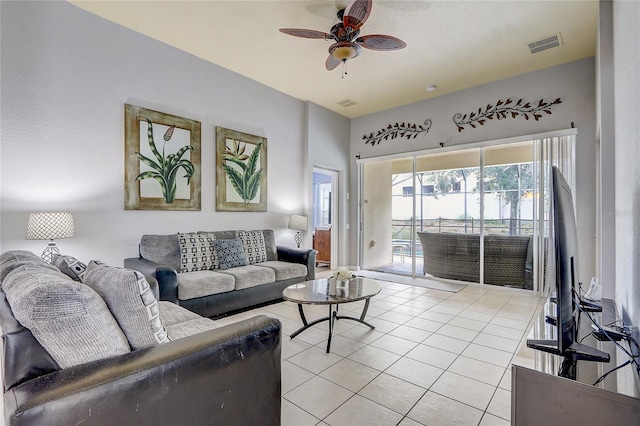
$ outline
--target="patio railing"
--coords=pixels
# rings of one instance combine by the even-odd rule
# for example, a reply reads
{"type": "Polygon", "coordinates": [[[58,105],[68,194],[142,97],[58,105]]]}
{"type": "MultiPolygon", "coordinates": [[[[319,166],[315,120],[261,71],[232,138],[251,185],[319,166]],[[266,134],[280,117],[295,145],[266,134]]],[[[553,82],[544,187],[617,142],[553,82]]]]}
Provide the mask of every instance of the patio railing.
{"type": "MultiPolygon", "coordinates": [[[[416,231],[437,232],[470,233],[480,233],[480,220],[472,218],[464,219],[454,219],[438,217],[439,218],[417,220],[416,227],[416,231]]],[[[533,220],[521,219],[514,219],[514,223],[510,225],[510,219],[496,220],[485,220],[484,227],[485,234],[504,235],[509,235],[510,226],[517,231],[515,235],[533,235],[533,220]]],[[[408,220],[392,219],[392,245],[403,245],[405,255],[412,256],[411,237],[411,230],[412,220],[408,220]]],[[[416,237],[416,257],[422,257],[422,249],[419,241],[416,237]]]]}
{"type": "MultiPolygon", "coordinates": [[[[480,233],[480,220],[472,218],[464,219],[454,219],[438,217],[439,218],[416,220],[416,231],[437,232],[476,233],[480,233]]],[[[509,235],[510,229],[515,229],[515,235],[533,235],[533,220],[525,219],[486,219],[484,223],[485,234],[490,234],[509,235]]],[[[412,223],[411,219],[402,220],[398,219],[392,219],[392,239],[411,239],[411,227],[412,223]]]]}

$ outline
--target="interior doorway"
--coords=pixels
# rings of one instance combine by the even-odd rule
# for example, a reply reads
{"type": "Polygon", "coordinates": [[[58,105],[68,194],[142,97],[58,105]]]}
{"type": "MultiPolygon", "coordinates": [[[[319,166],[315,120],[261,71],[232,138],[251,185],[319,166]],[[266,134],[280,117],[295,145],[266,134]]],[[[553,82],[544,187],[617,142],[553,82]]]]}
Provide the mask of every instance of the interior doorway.
{"type": "Polygon", "coordinates": [[[338,235],[337,228],[333,225],[337,223],[337,214],[338,208],[337,203],[338,171],[314,166],[313,171],[312,198],[312,220],[313,248],[317,250],[316,257],[316,266],[319,268],[325,268],[331,270],[337,268],[337,259],[338,235]]]}

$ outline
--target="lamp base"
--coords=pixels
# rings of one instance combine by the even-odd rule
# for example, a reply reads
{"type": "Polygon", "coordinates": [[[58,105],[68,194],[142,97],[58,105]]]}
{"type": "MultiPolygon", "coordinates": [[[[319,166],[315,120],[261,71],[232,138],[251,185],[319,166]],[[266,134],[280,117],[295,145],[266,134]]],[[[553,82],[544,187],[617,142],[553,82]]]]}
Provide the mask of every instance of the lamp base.
{"type": "Polygon", "coordinates": [[[302,241],[302,237],[301,232],[297,231],[294,237],[294,240],[297,244],[297,246],[299,249],[302,241]]]}
{"type": "Polygon", "coordinates": [[[59,250],[56,246],[55,242],[53,241],[52,241],[48,243],[48,247],[44,250],[41,256],[41,258],[48,262],[48,263],[52,263],[52,259],[54,255],[58,255],[60,254],[59,250]]]}

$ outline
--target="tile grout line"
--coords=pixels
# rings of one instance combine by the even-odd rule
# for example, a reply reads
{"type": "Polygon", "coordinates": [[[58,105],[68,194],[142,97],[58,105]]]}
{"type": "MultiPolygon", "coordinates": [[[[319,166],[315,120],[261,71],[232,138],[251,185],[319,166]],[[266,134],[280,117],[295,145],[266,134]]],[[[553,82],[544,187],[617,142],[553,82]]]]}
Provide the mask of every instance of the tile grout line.
{"type": "MultiPolygon", "coordinates": [[[[458,358],[464,357],[463,352],[472,344],[492,349],[499,350],[506,353],[510,353],[511,357],[508,364],[510,364],[517,350],[513,351],[506,351],[477,343],[474,340],[490,325],[497,325],[490,322],[499,316],[498,313],[504,308],[515,295],[516,294],[511,294],[500,306],[497,312],[491,316],[491,319],[487,322],[464,317],[459,315],[468,310],[469,312],[484,313],[471,310],[472,305],[485,296],[487,296],[487,292],[477,296],[472,303],[468,303],[462,308],[445,323],[429,319],[425,319],[425,320],[442,324],[439,328],[432,332],[428,330],[423,330],[419,328],[406,325],[406,323],[429,311],[434,312],[439,312],[437,311],[432,311],[431,309],[459,293],[453,293],[446,298],[440,298],[440,300],[433,305],[426,309],[419,308],[420,312],[416,314],[408,314],[401,312],[396,312],[397,314],[411,316],[411,318],[403,322],[390,321],[379,317],[393,311],[393,310],[403,306],[407,303],[414,301],[421,296],[428,295],[429,291],[428,291],[419,295],[416,295],[412,298],[401,298],[405,300],[400,303],[396,298],[396,302],[386,301],[393,304],[398,305],[392,308],[382,309],[376,316],[372,317],[390,324],[391,328],[373,340],[367,342],[359,341],[343,335],[341,334],[347,331],[353,329],[353,326],[335,335],[340,335],[344,338],[355,342],[362,343],[363,347],[344,356],[338,354],[341,358],[341,360],[331,364],[318,373],[315,373],[289,360],[293,357],[313,347],[317,347],[323,344],[323,342],[312,344],[305,342],[310,347],[289,356],[285,360],[313,375],[313,377],[319,377],[352,393],[350,397],[339,405],[320,421],[324,421],[329,416],[349,401],[356,395],[402,416],[399,423],[403,421],[415,407],[419,402],[429,391],[448,399],[464,404],[477,410],[478,409],[454,398],[439,394],[438,392],[430,391],[431,387],[441,378],[444,373],[448,371],[452,374],[456,375],[485,384],[489,386],[493,387],[493,393],[487,404],[486,410],[478,410],[482,412],[481,420],[488,414],[502,419],[501,417],[490,413],[487,411],[495,396],[498,389],[509,392],[511,391],[501,388],[500,385],[506,376],[509,367],[503,367],[497,364],[496,366],[500,368],[505,368],[496,386],[489,383],[448,370],[458,358]],[[387,407],[365,396],[358,394],[362,390],[383,374],[387,374],[401,381],[407,381],[402,378],[387,372],[389,369],[403,358],[410,359],[414,361],[424,363],[433,367],[443,370],[427,389],[414,383],[408,382],[424,390],[421,395],[412,406],[408,410],[406,414],[403,414],[387,407]],[[377,374],[364,385],[360,387],[358,391],[354,392],[335,382],[319,375],[343,360],[347,359],[360,364],[366,367],[373,368],[370,366],[349,358],[350,356],[366,347],[370,347],[385,351],[400,357],[383,370],[379,370],[375,367],[377,374]],[[451,361],[446,369],[441,368],[417,359],[406,356],[412,351],[421,345],[423,345],[450,353],[455,355],[455,358],[451,361]],[[372,344],[386,336],[389,336],[409,341],[413,344],[412,348],[403,354],[394,353],[386,349],[375,346],[372,344]],[[429,345],[426,341],[432,336],[436,334],[440,336],[448,337],[456,340],[465,341],[466,345],[464,349],[459,353],[429,345]],[[444,334],[438,334],[437,331],[443,326],[448,324],[453,327],[461,328],[466,330],[470,330],[478,334],[471,341],[467,341],[451,337],[444,334]],[[418,342],[391,334],[395,330],[402,326],[412,328],[429,333],[427,337],[418,342]],[[459,318],[471,321],[476,321],[484,323],[484,326],[479,330],[465,328],[465,327],[448,323],[455,318],[459,318]]],[[[383,300],[408,290],[408,288],[392,291],[380,300],[383,300]]],[[[300,409],[316,418],[317,418],[303,408],[292,402],[283,395],[286,400],[300,409]]],[[[494,335],[489,333],[484,333],[488,335],[517,342],[515,340],[504,336],[494,335]]],[[[287,391],[287,393],[292,392],[308,380],[306,381],[287,391]]],[[[405,287],[411,287],[411,284],[401,284],[405,287]]],[[[475,360],[479,362],[487,362],[480,359],[475,360]]],[[[506,320],[513,319],[513,318],[502,317],[506,320]]],[[[407,307],[416,308],[410,305],[406,305],[407,307]]],[[[511,327],[510,329],[522,331],[511,327]]],[[[447,306],[446,303],[440,306],[447,306]]],[[[496,365],[490,363],[487,364],[496,365]]]]}

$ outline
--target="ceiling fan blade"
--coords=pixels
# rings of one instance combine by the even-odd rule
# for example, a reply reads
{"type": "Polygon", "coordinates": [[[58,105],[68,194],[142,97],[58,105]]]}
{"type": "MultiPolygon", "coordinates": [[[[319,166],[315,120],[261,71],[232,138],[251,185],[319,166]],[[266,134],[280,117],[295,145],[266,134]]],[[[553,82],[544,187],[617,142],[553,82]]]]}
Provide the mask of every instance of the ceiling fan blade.
{"type": "Polygon", "coordinates": [[[350,27],[355,30],[359,29],[369,17],[372,7],[372,0],[352,0],[346,7],[343,18],[343,23],[344,27],[350,27]]]}
{"type": "Polygon", "coordinates": [[[406,43],[403,41],[395,37],[387,35],[366,35],[368,36],[363,36],[356,39],[356,43],[357,43],[363,47],[373,50],[385,51],[392,50],[397,50],[406,47],[406,43]]]}
{"type": "Polygon", "coordinates": [[[325,65],[327,70],[330,71],[334,69],[340,65],[341,61],[331,55],[329,55],[326,61],[325,65]]]}
{"type": "Polygon", "coordinates": [[[313,39],[333,39],[334,37],[330,34],[325,32],[307,29],[287,28],[280,28],[279,31],[286,34],[298,37],[313,39]]]}

